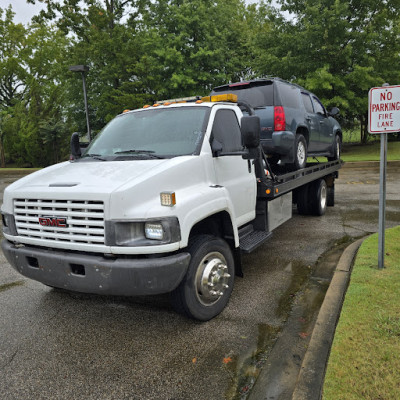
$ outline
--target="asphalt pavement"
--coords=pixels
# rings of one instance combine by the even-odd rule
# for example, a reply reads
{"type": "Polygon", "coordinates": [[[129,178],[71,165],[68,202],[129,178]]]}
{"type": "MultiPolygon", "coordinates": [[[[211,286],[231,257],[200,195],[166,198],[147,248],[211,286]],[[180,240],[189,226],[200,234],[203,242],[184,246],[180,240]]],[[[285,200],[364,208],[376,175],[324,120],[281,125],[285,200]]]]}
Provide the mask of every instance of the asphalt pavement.
{"type": "MultiPolygon", "coordinates": [[[[231,300],[224,312],[212,321],[200,323],[186,319],[172,311],[168,296],[124,298],[76,294],[58,291],[22,277],[9,266],[1,254],[0,261],[0,399],[7,399],[195,399],[290,399],[297,385],[319,310],[343,250],[354,241],[378,230],[379,163],[348,163],[342,170],[336,184],[336,205],[322,217],[309,217],[297,215],[276,230],[271,240],[253,253],[244,257],[244,278],[237,278],[231,300]]],[[[386,226],[391,227],[400,224],[400,162],[391,162],[388,166],[386,226]]],[[[0,191],[17,176],[0,175],[0,191]]]]}

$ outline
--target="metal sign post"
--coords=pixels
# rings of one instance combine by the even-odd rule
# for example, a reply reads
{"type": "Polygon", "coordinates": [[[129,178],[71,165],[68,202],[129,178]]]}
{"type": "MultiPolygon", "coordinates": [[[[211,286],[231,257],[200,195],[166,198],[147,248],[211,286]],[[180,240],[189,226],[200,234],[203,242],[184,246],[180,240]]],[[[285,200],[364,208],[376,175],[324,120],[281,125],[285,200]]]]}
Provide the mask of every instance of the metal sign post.
{"type": "Polygon", "coordinates": [[[379,207],[379,231],[378,264],[379,269],[384,269],[385,244],[385,227],[386,193],[386,180],[387,158],[387,133],[382,133],[381,136],[380,166],[380,184],[379,207]]]}
{"type": "Polygon", "coordinates": [[[380,185],[379,208],[379,237],[378,260],[378,269],[384,269],[385,243],[385,220],[386,198],[387,152],[387,134],[400,131],[400,86],[390,86],[385,83],[382,87],[372,88],[369,92],[369,118],[368,131],[372,134],[381,134],[380,169],[380,185]]]}

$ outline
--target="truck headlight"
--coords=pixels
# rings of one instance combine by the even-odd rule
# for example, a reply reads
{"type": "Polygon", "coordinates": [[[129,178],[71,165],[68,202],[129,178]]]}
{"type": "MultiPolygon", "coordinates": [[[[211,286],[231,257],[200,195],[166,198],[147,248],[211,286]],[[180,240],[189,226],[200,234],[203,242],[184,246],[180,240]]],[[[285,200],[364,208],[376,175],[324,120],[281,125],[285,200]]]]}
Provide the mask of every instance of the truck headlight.
{"type": "Polygon", "coordinates": [[[164,237],[164,232],[163,225],[160,223],[152,223],[146,222],[145,225],[145,237],[148,239],[162,240],[164,237]]]}
{"type": "Polygon", "coordinates": [[[144,220],[118,221],[106,221],[106,245],[113,246],[147,246],[165,244],[177,242],[181,239],[179,222],[176,217],[167,217],[158,219],[144,220]]]}

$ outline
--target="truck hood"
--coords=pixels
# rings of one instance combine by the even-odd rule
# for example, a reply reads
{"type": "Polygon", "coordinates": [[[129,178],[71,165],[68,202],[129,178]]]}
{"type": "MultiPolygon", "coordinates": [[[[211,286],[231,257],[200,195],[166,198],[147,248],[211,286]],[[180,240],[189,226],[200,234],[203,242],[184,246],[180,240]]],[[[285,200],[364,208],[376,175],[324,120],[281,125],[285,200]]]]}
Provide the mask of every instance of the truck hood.
{"type": "MultiPolygon", "coordinates": [[[[22,190],[24,191],[35,192],[60,191],[66,190],[70,193],[75,192],[92,192],[111,193],[123,185],[145,175],[154,170],[151,174],[156,174],[158,169],[163,170],[179,162],[178,158],[172,159],[152,160],[113,161],[107,162],[67,162],[55,165],[34,173],[23,178],[10,185],[7,189],[14,191],[22,190]]],[[[179,157],[180,160],[187,157],[179,157]]]]}

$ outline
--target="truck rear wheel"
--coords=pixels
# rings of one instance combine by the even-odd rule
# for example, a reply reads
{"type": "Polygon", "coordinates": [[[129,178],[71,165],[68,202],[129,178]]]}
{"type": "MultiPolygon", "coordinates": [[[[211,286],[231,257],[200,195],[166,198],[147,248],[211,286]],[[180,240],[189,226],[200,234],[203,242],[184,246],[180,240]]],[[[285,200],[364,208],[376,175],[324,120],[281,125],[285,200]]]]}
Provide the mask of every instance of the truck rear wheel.
{"type": "Polygon", "coordinates": [[[302,215],[309,215],[311,211],[310,209],[309,190],[310,186],[307,184],[298,189],[297,192],[297,209],[299,214],[302,215]]]}
{"type": "MultiPolygon", "coordinates": [[[[315,181],[305,185],[301,187],[297,190],[296,197],[298,213],[301,215],[314,215],[321,216],[325,214],[327,206],[329,201],[335,201],[330,197],[328,196],[329,194],[326,182],[324,179],[319,179],[315,181]]],[[[330,195],[332,196],[332,192],[330,195]]]]}
{"type": "Polygon", "coordinates": [[[332,207],[335,205],[335,187],[333,183],[332,186],[328,186],[327,191],[327,206],[332,207]]]}
{"type": "Polygon", "coordinates": [[[191,255],[191,260],[186,275],[181,283],[172,293],[172,304],[177,311],[186,315],[191,318],[203,321],[207,321],[218,315],[224,308],[228,302],[233,289],[234,277],[234,261],[232,252],[229,246],[223,239],[210,235],[198,235],[189,244],[188,250],[191,255]]]}
{"type": "Polygon", "coordinates": [[[325,214],[327,205],[327,187],[325,179],[319,179],[311,183],[310,192],[310,206],[311,214],[321,216],[325,214]]]}

